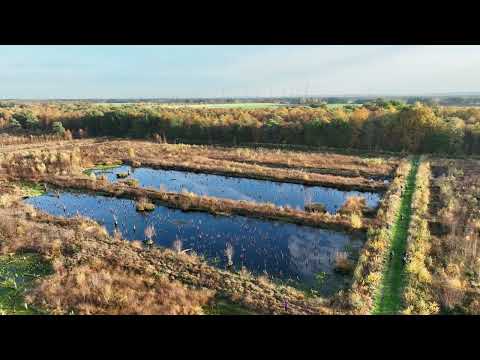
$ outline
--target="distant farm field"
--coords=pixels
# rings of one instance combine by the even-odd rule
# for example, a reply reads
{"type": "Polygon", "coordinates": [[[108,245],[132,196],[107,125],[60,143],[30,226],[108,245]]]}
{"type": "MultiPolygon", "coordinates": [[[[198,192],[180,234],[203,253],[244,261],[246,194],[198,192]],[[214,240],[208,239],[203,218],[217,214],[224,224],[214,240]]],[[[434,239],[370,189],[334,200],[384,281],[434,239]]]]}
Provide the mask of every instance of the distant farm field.
{"type": "Polygon", "coordinates": [[[194,108],[220,108],[224,109],[239,108],[247,109],[262,108],[269,108],[276,107],[285,106],[285,104],[275,103],[229,103],[225,104],[185,104],[179,105],[175,104],[171,105],[164,105],[170,107],[182,107],[184,106],[194,108]]]}
{"type": "Polygon", "coordinates": [[[358,107],[362,106],[362,104],[344,103],[333,103],[331,104],[327,104],[327,107],[330,108],[337,108],[341,107],[350,106],[358,107]]]}
{"type": "Polygon", "coordinates": [[[202,108],[207,109],[207,108],[216,109],[249,109],[272,108],[278,108],[276,107],[286,106],[286,104],[274,103],[235,103],[213,104],[178,104],[158,103],[154,103],[150,102],[142,103],[127,102],[125,103],[97,103],[94,105],[103,107],[120,106],[132,106],[140,104],[143,106],[157,106],[167,108],[185,108],[185,107],[198,109],[202,108]]]}
{"type": "MultiPolygon", "coordinates": [[[[143,103],[143,106],[148,105],[156,105],[161,107],[172,108],[180,108],[185,107],[198,109],[202,108],[219,109],[249,109],[276,108],[284,106],[296,106],[292,105],[280,103],[256,103],[252,102],[246,103],[230,103],[208,104],[160,104],[150,103],[146,102],[148,103],[143,103]]],[[[340,104],[327,104],[327,108],[339,108],[347,106],[361,106],[361,104],[338,103],[340,104]]],[[[135,105],[138,103],[98,103],[95,105],[104,106],[116,106],[135,105]]],[[[303,105],[295,105],[298,106],[305,106],[303,105]]]]}

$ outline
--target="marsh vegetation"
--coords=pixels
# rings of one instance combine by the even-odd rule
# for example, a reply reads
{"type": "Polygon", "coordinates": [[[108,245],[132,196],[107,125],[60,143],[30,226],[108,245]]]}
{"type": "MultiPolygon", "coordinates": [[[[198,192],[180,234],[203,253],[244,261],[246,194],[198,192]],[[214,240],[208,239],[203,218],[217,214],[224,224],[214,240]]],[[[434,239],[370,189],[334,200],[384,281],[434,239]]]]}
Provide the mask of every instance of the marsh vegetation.
{"type": "Polygon", "coordinates": [[[439,150],[459,153],[473,151],[469,126],[461,136],[448,127],[456,122],[442,120],[450,110],[433,110],[420,105],[408,108],[304,109],[250,109],[152,108],[147,127],[144,110],[135,105],[122,115],[107,107],[101,113],[88,113],[82,104],[67,113],[47,106],[44,115],[35,107],[23,109],[25,120],[14,107],[2,115],[8,122],[18,116],[20,125],[34,126],[28,133],[0,137],[0,310],[5,313],[100,314],[364,314],[373,312],[414,314],[439,313],[479,313],[478,222],[478,165],[475,160],[456,160],[422,157],[418,167],[413,158],[395,154],[370,154],[374,149],[425,151],[432,148],[430,136],[434,132],[439,150]],[[337,138],[338,118],[344,112],[343,131],[345,143],[332,145],[369,149],[369,154],[342,154],[320,149],[313,151],[261,147],[233,146],[241,142],[284,142],[284,146],[299,143],[332,146],[323,136],[337,138]],[[394,125],[381,136],[397,136],[394,145],[368,143],[367,136],[388,116],[406,126],[423,118],[409,142],[394,125]],[[171,144],[182,137],[191,137],[196,128],[202,140],[221,139],[227,146],[171,144]],[[140,130],[146,140],[85,138],[92,135],[118,135],[108,130],[117,126],[132,137],[140,130]],[[243,129],[235,129],[234,122],[249,122],[243,129]],[[315,116],[323,116],[330,121],[316,121],[315,116]]]}

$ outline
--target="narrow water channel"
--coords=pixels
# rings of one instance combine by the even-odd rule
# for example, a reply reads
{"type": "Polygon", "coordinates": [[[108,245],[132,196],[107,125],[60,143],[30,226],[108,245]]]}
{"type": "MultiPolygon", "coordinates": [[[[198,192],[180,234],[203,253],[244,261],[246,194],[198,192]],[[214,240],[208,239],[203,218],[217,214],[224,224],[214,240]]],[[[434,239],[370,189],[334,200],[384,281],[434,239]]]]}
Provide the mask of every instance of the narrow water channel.
{"type": "Polygon", "coordinates": [[[50,214],[69,217],[79,214],[92,218],[105,226],[111,234],[115,228],[115,221],[124,238],[131,240],[145,240],[144,230],[147,226],[153,225],[156,231],[155,242],[163,247],[171,247],[176,238],[181,240],[183,249],[191,249],[199,254],[204,255],[209,262],[224,269],[226,265],[225,249],[228,243],[232,245],[234,268],[239,269],[243,266],[255,274],[261,274],[265,272],[270,276],[278,279],[298,282],[305,286],[315,288],[325,295],[330,294],[343,286],[348,279],[334,271],[334,264],[337,253],[345,252],[354,259],[363,243],[362,236],[286,223],[260,220],[237,216],[224,217],[198,212],[189,212],[158,206],[150,213],[140,213],[135,210],[135,203],[131,200],[72,192],[60,192],[58,197],[50,193],[25,200],[29,204],[50,214]]]}
{"type": "Polygon", "coordinates": [[[317,186],[304,186],[299,184],[274,182],[270,181],[230,177],[208,174],[202,174],[190,172],[144,168],[133,168],[129,166],[123,165],[113,169],[103,170],[92,170],[97,175],[105,175],[111,183],[118,181],[117,174],[131,174],[127,177],[138,180],[140,186],[158,188],[162,185],[165,190],[179,192],[184,189],[198,195],[259,202],[268,202],[280,206],[288,206],[303,210],[305,204],[310,202],[323,204],[329,213],[336,213],[349,196],[363,196],[366,200],[369,207],[376,208],[381,198],[381,194],[372,192],[344,191],[332,188],[317,186]]]}

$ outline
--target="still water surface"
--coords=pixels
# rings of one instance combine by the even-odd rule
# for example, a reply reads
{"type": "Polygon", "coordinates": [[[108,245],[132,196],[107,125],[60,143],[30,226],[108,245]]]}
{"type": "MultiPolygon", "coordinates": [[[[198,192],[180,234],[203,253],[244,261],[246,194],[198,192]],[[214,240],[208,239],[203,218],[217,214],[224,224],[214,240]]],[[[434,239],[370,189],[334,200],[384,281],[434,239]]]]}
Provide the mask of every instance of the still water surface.
{"type": "Polygon", "coordinates": [[[116,174],[130,172],[129,178],[137,179],[140,186],[158,188],[162,185],[165,190],[179,192],[184,189],[198,195],[259,202],[269,202],[279,206],[288,205],[295,208],[303,209],[306,202],[322,203],[330,213],[336,213],[349,196],[364,196],[368,206],[373,208],[377,207],[381,198],[381,194],[371,192],[345,191],[331,188],[316,186],[305,186],[298,184],[273,182],[271,181],[240,178],[180,171],[145,168],[133,168],[123,165],[117,168],[106,170],[92,170],[97,175],[105,175],[111,183],[118,181],[116,174]]]}
{"type": "Polygon", "coordinates": [[[75,192],[59,192],[58,197],[50,193],[24,200],[37,208],[54,215],[70,217],[79,214],[92,218],[105,226],[110,233],[114,232],[116,220],[123,237],[130,240],[145,240],[144,231],[147,226],[153,225],[156,231],[155,242],[163,247],[171,247],[174,240],[179,239],[183,242],[183,249],[190,249],[204,256],[211,263],[222,268],[226,266],[225,248],[229,242],[234,248],[233,260],[234,266],[238,270],[243,266],[255,274],[267,273],[271,277],[283,280],[290,280],[301,283],[306,286],[318,288],[324,294],[328,294],[339,289],[346,279],[334,271],[334,260],[337,252],[345,251],[355,258],[364,241],[361,236],[323,229],[314,228],[281,222],[267,221],[238,216],[217,216],[200,212],[184,212],[180,210],[157,206],[152,213],[140,213],[135,210],[135,201],[75,192]],[[326,276],[322,286],[318,286],[318,274],[326,276]]]}

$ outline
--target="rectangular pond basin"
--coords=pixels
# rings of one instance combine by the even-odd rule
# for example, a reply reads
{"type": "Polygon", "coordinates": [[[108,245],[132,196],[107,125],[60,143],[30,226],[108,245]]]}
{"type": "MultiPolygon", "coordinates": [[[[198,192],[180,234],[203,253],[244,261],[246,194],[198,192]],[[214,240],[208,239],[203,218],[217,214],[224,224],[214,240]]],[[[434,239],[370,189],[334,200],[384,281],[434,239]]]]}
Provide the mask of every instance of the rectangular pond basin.
{"type": "Polygon", "coordinates": [[[366,200],[368,208],[377,208],[382,194],[371,192],[347,191],[318,186],[305,186],[300,184],[276,182],[264,180],[259,180],[180,171],[155,169],[142,167],[138,168],[123,165],[116,168],[105,170],[91,170],[96,176],[103,175],[111,182],[119,181],[117,174],[129,174],[127,178],[139,180],[139,186],[158,188],[162,185],[166,191],[180,192],[184,189],[197,195],[231,199],[236,200],[244,200],[264,203],[268,202],[280,206],[287,206],[303,210],[306,203],[322,203],[330,214],[336,213],[349,196],[363,196],[366,200]]]}
{"type": "Polygon", "coordinates": [[[272,278],[315,289],[325,295],[330,294],[347,285],[352,277],[335,272],[335,259],[338,253],[343,253],[355,261],[364,239],[364,234],[351,234],[279,222],[261,220],[238,216],[217,216],[200,212],[189,212],[158,206],[151,213],[140,213],[136,211],[134,201],[130,200],[76,192],[60,192],[55,195],[51,193],[24,200],[37,208],[53,215],[70,217],[79,214],[93,219],[104,225],[111,234],[114,230],[117,222],[117,228],[125,239],[134,240],[145,240],[144,230],[151,224],[155,227],[156,234],[154,240],[159,246],[170,247],[176,239],[182,240],[182,249],[190,249],[204,256],[212,264],[225,269],[227,262],[225,251],[228,243],[233,249],[233,260],[234,268],[239,269],[243,266],[256,275],[266,273],[272,278]]]}

